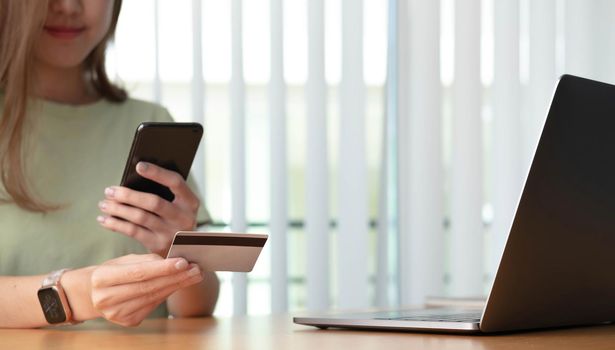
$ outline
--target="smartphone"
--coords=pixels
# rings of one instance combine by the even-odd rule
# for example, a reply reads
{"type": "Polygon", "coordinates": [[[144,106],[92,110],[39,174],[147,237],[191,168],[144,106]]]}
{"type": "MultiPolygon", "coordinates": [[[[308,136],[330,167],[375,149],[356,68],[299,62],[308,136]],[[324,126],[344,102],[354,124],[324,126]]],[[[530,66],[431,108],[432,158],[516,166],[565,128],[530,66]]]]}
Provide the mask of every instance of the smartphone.
{"type": "Polygon", "coordinates": [[[187,178],[203,133],[203,127],[198,123],[154,122],[143,122],[137,127],[120,185],[139,191],[155,194],[169,201],[173,201],[175,195],[165,186],[140,176],[136,171],[136,164],[141,161],[152,163],[169,170],[177,172],[185,179],[187,178]]]}

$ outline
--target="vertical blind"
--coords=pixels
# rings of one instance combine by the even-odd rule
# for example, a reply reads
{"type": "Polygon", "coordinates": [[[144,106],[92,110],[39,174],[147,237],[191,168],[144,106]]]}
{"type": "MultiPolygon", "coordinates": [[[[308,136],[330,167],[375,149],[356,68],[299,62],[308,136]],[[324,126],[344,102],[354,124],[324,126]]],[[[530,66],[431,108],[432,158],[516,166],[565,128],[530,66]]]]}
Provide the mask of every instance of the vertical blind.
{"type": "MultiPolygon", "coordinates": [[[[245,92],[243,71],[242,14],[242,0],[232,0],[231,12],[232,54],[232,62],[230,88],[231,96],[230,100],[231,108],[231,187],[232,199],[231,230],[235,232],[243,232],[247,231],[246,212],[246,194],[245,185],[246,177],[245,166],[246,160],[245,153],[246,149],[245,114],[245,92]]],[[[246,294],[247,284],[247,276],[243,273],[233,273],[233,312],[237,315],[245,314],[247,310],[247,298],[246,294]]]]}
{"type": "Polygon", "coordinates": [[[270,240],[256,277],[239,273],[222,276],[225,283],[222,309],[245,315],[254,305],[267,304],[266,312],[285,312],[299,309],[318,310],[421,304],[429,295],[484,296],[492,281],[557,78],[564,72],[615,82],[615,27],[615,3],[607,0],[391,0],[387,2],[368,0],[268,0],[261,3],[268,8],[263,17],[245,9],[252,4],[239,0],[216,5],[210,0],[174,1],[156,0],[147,4],[125,0],[116,43],[109,53],[109,65],[133,94],[167,104],[177,119],[198,121],[205,125],[205,140],[192,169],[208,208],[228,206],[229,217],[215,218],[218,230],[269,232],[270,240]],[[262,19],[256,26],[265,30],[261,50],[246,52],[254,35],[243,26],[262,19]],[[263,92],[246,75],[245,66],[261,63],[255,75],[266,76],[263,92]],[[379,63],[387,81],[373,84],[365,73],[379,63]],[[300,40],[306,53],[297,60],[289,60],[289,46],[300,40]],[[263,220],[252,220],[248,208],[249,201],[270,214],[263,220]],[[226,136],[207,133],[217,125],[226,125],[226,136]],[[178,26],[166,26],[173,5],[178,26]],[[256,168],[250,158],[257,152],[265,161],[256,168]],[[290,75],[302,77],[300,62],[305,62],[305,77],[290,82],[290,75]],[[297,149],[305,166],[295,172],[297,149]],[[165,39],[171,30],[177,41],[172,48],[165,39]],[[151,64],[142,64],[143,52],[151,54],[151,64]],[[208,40],[217,39],[216,51],[208,50],[208,40]],[[229,161],[212,162],[220,152],[229,161]],[[339,80],[329,78],[338,64],[339,80]],[[382,14],[376,30],[371,20],[382,14]],[[229,187],[228,200],[220,188],[229,187]],[[130,58],[141,49],[141,59],[130,58]],[[384,35],[369,42],[376,32],[384,35]],[[383,43],[379,51],[372,44],[383,43]],[[247,184],[262,180],[256,187],[247,184]],[[183,47],[182,37],[190,38],[183,47]]]}
{"type": "Polygon", "coordinates": [[[363,2],[359,0],[342,0],[342,75],[340,85],[340,97],[339,174],[339,193],[337,245],[338,267],[338,307],[343,308],[360,308],[368,305],[367,284],[367,239],[367,182],[365,144],[365,92],[363,77],[362,43],[363,29],[363,2]]]}
{"type": "Polygon", "coordinates": [[[305,213],[305,238],[307,254],[310,261],[306,266],[306,285],[307,307],[312,310],[322,311],[328,309],[330,304],[329,295],[330,286],[329,281],[330,260],[329,255],[330,246],[329,237],[329,202],[328,198],[329,186],[327,147],[327,94],[325,77],[324,0],[313,0],[308,2],[307,16],[308,36],[308,75],[305,89],[306,97],[306,136],[305,193],[306,204],[305,213]]]}
{"type": "Polygon", "coordinates": [[[397,14],[398,48],[397,73],[394,66],[389,72],[397,76],[398,87],[397,102],[399,127],[397,131],[398,147],[399,183],[399,256],[400,302],[405,305],[421,303],[424,295],[436,295],[442,292],[444,268],[443,223],[444,214],[443,195],[442,131],[441,111],[442,107],[440,73],[440,4],[436,1],[431,2],[414,0],[399,2],[399,9],[397,14]]]}
{"type": "Polygon", "coordinates": [[[270,13],[271,19],[271,69],[269,106],[270,116],[271,179],[276,179],[276,185],[271,187],[271,208],[270,229],[272,250],[271,269],[271,312],[285,312],[288,306],[287,287],[287,242],[286,235],[288,222],[287,205],[287,169],[285,104],[286,98],[283,71],[284,64],[283,53],[283,5],[282,0],[272,0],[270,13]]]}

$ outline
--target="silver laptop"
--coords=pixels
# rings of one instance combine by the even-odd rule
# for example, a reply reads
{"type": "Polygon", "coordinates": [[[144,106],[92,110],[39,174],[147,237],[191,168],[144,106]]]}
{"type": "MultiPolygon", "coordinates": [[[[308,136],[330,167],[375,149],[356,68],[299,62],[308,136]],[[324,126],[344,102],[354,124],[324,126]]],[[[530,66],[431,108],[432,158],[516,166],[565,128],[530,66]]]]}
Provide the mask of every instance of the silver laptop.
{"type": "Polygon", "coordinates": [[[369,313],[316,317],[295,317],[295,323],[323,328],[357,328],[420,331],[487,333],[542,328],[609,323],[615,320],[615,86],[565,74],[559,81],[516,212],[492,288],[484,308],[476,310],[432,309],[369,313]]]}

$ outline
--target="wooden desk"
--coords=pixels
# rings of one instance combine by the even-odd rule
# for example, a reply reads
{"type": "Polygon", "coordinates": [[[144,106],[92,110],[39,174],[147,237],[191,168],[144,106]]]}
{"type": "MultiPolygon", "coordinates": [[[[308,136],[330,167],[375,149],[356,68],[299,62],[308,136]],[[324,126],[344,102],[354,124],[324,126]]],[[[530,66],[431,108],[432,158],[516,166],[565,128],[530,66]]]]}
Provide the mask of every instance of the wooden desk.
{"type": "Polygon", "coordinates": [[[292,324],[290,316],[266,316],[211,319],[146,320],[140,327],[128,329],[114,326],[102,321],[93,321],[77,326],[53,329],[21,330],[0,330],[0,349],[158,349],[259,349],[310,349],[323,350],[330,349],[349,350],[372,349],[453,349],[457,350],[472,349],[615,349],[615,325],[565,329],[491,336],[436,335],[432,334],[330,330],[324,331],[292,324]]]}

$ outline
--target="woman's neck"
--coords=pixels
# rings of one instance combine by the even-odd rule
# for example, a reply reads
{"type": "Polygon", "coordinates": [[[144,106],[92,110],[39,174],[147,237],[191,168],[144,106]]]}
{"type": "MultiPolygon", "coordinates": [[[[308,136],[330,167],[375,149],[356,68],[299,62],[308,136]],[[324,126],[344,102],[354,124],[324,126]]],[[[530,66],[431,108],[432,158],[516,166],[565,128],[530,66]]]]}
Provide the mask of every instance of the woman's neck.
{"type": "Polygon", "coordinates": [[[35,65],[35,73],[33,91],[35,97],[55,102],[70,104],[86,104],[94,102],[100,98],[85,75],[82,66],[66,68],[51,67],[41,63],[35,65]]]}

